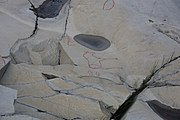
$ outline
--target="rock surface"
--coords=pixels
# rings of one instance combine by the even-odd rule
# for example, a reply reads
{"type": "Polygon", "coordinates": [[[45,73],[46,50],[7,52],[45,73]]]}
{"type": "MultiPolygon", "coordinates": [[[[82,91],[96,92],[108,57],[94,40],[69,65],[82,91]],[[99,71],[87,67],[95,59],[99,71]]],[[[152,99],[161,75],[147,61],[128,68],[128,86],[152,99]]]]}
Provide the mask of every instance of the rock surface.
{"type": "Polygon", "coordinates": [[[25,115],[14,115],[12,116],[4,116],[0,117],[1,119],[2,120],[40,120],[36,118],[35,118],[25,115]]]}
{"type": "Polygon", "coordinates": [[[1,80],[7,69],[10,63],[10,59],[6,58],[4,58],[0,56],[0,80],[1,80]]]}
{"type": "MultiPolygon", "coordinates": [[[[111,74],[111,78],[108,74],[102,72],[100,77],[87,76],[86,74],[79,75],[77,70],[81,71],[80,69],[70,65],[69,66],[65,65],[53,67],[51,66],[44,66],[40,65],[38,66],[23,64],[16,64],[18,65],[11,64],[6,74],[3,78],[1,83],[7,86],[18,90],[18,97],[15,103],[16,108],[17,112],[23,113],[30,112],[32,108],[36,109],[36,115],[42,113],[37,111],[44,111],[44,113],[56,118],[56,119],[63,118],[73,119],[78,117],[82,119],[96,119],[101,118],[102,114],[101,110],[99,106],[98,101],[102,101],[117,108],[122,101],[126,98],[129,93],[128,91],[122,84],[118,77],[111,74]],[[53,75],[58,77],[56,78],[49,79],[42,74],[53,75]],[[21,106],[27,107],[22,109],[21,106]]],[[[44,117],[40,119],[45,119],[44,117]]]]}
{"type": "Polygon", "coordinates": [[[11,57],[12,55],[14,60],[16,64],[20,63],[35,64],[48,65],[58,65],[59,63],[60,52],[59,45],[57,40],[50,39],[50,40],[43,41],[39,43],[34,44],[30,43],[22,43],[17,50],[12,52],[11,55],[11,57]]]}
{"type": "Polygon", "coordinates": [[[1,103],[0,101],[0,109],[1,107],[0,111],[0,115],[4,115],[13,114],[15,112],[13,104],[14,104],[15,99],[17,99],[17,91],[3,86],[1,84],[0,86],[0,97],[1,95],[0,99],[1,103]]]}
{"type": "MultiPolygon", "coordinates": [[[[15,116],[1,116],[2,119],[25,119],[60,120],[73,120],[77,119],[90,120],[109,120],[111,116],[124,101],[142,85],[144,79],[152,72],[153,68],[157,68],[170,59],[172,54],[172,58],[180,55],[180,2],[177,0],[165,0],[161,1],[153,0],[93,0],[64,0],[62,4],[60,0],[54,2],[59,2],[58,6],[54,6],[53,1],[46,0],[31,0],[32,4],[37,7],[42,16],[36,23],[38,29],[32,37],[28,37],[32,34],[34,28],[36,17],[30,9],[31,5],[27,0],[4,0],[0,2],[0,26],[4,29],[0,29],[0,67],[4,66],[4,58],[11,57],[11,62],[6,72],[2,78],[0,84],[17,90],[17,99],[14,103],[15,107],[15,116]],[[103,45],[97,42],[97,35],[109,41],[99,40],[105,44],[103,45]],[[90,40],[81,36],[79,40],[75,39],[79,35],[91,35],[90,40]],[[54,12],[52,15],[43,14],[44,10],[49,13],[54,12]],[[99,49],[97,45],[100,45],[99,49]]],[[[180,60],[178,59],[156,74],[149,83],[147,88],[138,96],[134,104],[122,118],[126,120],[163,120],[162,116],[154,112],[151,107],[147,103],[150,101],[156,101],[177,110],[180,110],[180,98],[178,92],[180,89],[180,60]]],[[[13,98],[9,104],[13,108],[13,98]]],[[[9,98],[1,97],[0,102],[4,100],[9,98]]]]}

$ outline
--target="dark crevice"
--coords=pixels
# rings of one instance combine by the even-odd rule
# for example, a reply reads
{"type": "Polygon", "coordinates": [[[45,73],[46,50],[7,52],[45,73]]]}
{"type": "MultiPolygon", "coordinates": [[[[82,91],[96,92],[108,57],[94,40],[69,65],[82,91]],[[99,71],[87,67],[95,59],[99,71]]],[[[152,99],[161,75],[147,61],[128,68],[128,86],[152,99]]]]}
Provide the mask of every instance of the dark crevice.
{"type": "Polygon", "coordinates": [[[162,102],[160,102],[156,100],[150,100],[152,101],[147,101],[147,103],[153,111],[157,114],[162,118],[165,120],[180,120],[180,109],[176,109],[161,103],[162,102]]]}
{"type": "Polygon", "coordinates": [[[36,110],[39,112],[45,113],[47,112],[39,109],[36,110]]]}
{"type": "MultiPolygon", "coordinates": [[[[65,22],[65,24],[64,31],[59,40],[61,41],[65,36],[66,35],[68,22],[70,11],[71,8],[70,3],[71,5],[71,0],[69,0],[68,3],[69,4],[65,7],[68,7],[67,15],[65,22]],[[69,5],[70,6],[68,6],[68,5],[69,5]]],[[[60,66],[61,62],[60,58],[61,56],[61,52],[62,52],[60,48],[59,53],[59,61],[58,63],[60,66]]],[[[59,41],[59,49],[61,45],[61,44],[59,41]]]]}
{"type": "Polygon", "coordinates": [[[6,114],[0,115],[0,117],[12,116],[16,114],[14,113],[8,113],[10,114],[6,114]]]}
{"type": "Polygon", "coordinates": [[[4,75],[6,72],[6,71],[8,68],[10,64],[10,60],[5,66],[4,65],[2,69],[0,69],[0,81],[4,75]]]}
{"type": "Polygon", "coordinates": [[[150,19],[148,20],[150,23],[154,23],[154,21],[150,19]]]}
{"type": "Polygon", "coordinates": [[[38,15],[36,15],[36,18],[35,25],[34,29],[32,33],[27,39],[32,37],[37,33],[38,29],[38,15]]]}
{"type": "Polygon", "coordinates": [[[128,111],[136,101],[136,100],[138,96],[147,86],[146,84],[142,84],[141,87],[134,92],[133,91],[132,95],[129,96],[125,101],[118,109],[112,116],[111,119],[117,120],[121,120],[128,111]]]}
{"type": "Polygon", "coordinates": [[[154,26],[158,32],[159,32],[165,35],[177,43],[180,44],[180,38],[179,29],[173,28],[174,27],[168,28],[168,26],[163,25],[165,24],[161,24],[157,25],[159,24],[154,24],[154,26]]]}
{"type": "MultiPolygon", "coordinates": [[[[167,66],[173,62],[179,59],[180,57],[180,56],[174,57],[173,59],[173,54],[171,57],[170,55],[170,59],[167,62],[163,63],[163,65],[158,68],[157,67],[156,63],[155,65],[154,65],[150,75],[147,76],[143,81],[143,82],[140,87],[127,98],[121,106],[120,104],[120,106],[115,113],[111,116],[110,120],[112,119],[117,120],[121,120],[125,115],[128,111],[133,105],[136,101],[137,98],[139,94],[143,91],[149,86],[150,86],[150,82],[151,80],[155,75],[156,74],[158,73],[167,66]]],[[[175,118],[174,120],[176,120],[175,118]]]]}
{"type": "Polygon", "coordinates": [[[38,29],[38,16],[39,18],[38,12],[36,7],[35,9],[35,7],[31,1],[29,0],[28,0],[30,3],[32,8],[30,8],[30,10],[33,9],[36,14],[35,13],[36,17],[35,25],[34,29],[32,33],[28,38],[29,38],[35,35],[38,29]]]}
{"type": "Polygon", "coordinates": [[[34,11],[36,14],[35,13],[36,17],[34,29],[32,33],[29,37],[20,39],[20,40],[24,40],[28,39],[32,37],[37,33],[38,27],[38,18],[39,18],[37,9],[34,5],[30,0],[28,0],[31,5],[31,9],[30,7],[29,9],[34,11]]]}
{"type": "Polygon", "coordinates": [[[33,3],[29,0],[28,0],[31,5],[31,9],[30,7],[29,9],[34,12],[35,16],[36,16],[35,25],[34,29],[32,33],[29,37],[20,39],[20,40],[24,40],[28,39],[32,37],[37,33],[38,29],[38,23],[39,19],[38,19],[39,17],[44,19],[47,18],[53,18],[59,15],[59,13],[62,8],[66,3],[69,0],[47,0],[42,3],[38,8],[35,7],[33,3]]]}
{"type": "MultiPolygon", "coordinates": [[[[59,54],[58,59],[59,57],[58,61],[58,65],[61,65],[61,58],[60,60],[61,54],[61,50],[59,46],[59,54]]],[[[60,44],[59,42],[58,44],[60,44]]]]}
{"type": "Polygon", "coordinates": [[[64,118],[49,112],[44,110],[42,110],[33,106],[23,103],[16,101],[16,103],[17,103],[24,106],[35,109],[36,110],[38,111],[36,112],[44,113],[50,115],[59,119],[67,120],[65,119],[67,118],[64,118]]]}
{"type": "Polygon", "coordinates": [[[51,75],[43,73],[41,74],[48,79],[52,79],[59,78],[58,76],[51,75]]]}
{"type": "MultiPolygon", "coordinates": [[[[71,4],[71,0],[69,0],[68,4],[69,4],[69,6],[66,19],[65,24],[63,35],[61,36],[60,41],[65,37],[67,30],[68,21],[71,7],[70,2],[71,4]]],[[[66,6],[68,7],[68,5],[66,6]]]]}

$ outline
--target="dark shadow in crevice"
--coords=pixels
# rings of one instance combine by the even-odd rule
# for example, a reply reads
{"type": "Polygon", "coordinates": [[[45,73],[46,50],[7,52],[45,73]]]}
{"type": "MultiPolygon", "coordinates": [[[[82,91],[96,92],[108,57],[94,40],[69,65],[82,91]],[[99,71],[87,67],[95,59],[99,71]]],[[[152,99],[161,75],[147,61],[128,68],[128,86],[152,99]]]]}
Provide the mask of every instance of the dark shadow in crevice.
{"type": "Polygon", "coordinates": [[[1,80],[5,73],[10,64],[10,60],[5,66],[0,69],[0,80],[1,80]]]}
{"type": "Polygon", "coordinates": [[[28,37],[20,39],[18,40],[24,40],[28,39],[32,37],[37,33],[38,27],[38,20],[39,16],[38,15],[37,8],[35,8],[35,7],[31,1],[29,0],[28,0],[31,5],[32,8],[29,8],[29,9],[34,11],[35,12],[37,13],[35,14],[36,16],[35,24],[34,29],[31,35],[28,37]]]}
{"type": "Polygon", "coordinates": [[[150,100],[152,101],[147,101],[147,103],[153,111],[157,114],[162,118],[165,120],[180,120],[180,109],[176,109],[161,103],[162,102],[160,102],[156,100],[150,100]]]}
{"type": "Polygon", "coordinates": [[[51,79],[60,78],[57,76],[48,74],[42,73],[43,76],[47,79],[51,79]]]}

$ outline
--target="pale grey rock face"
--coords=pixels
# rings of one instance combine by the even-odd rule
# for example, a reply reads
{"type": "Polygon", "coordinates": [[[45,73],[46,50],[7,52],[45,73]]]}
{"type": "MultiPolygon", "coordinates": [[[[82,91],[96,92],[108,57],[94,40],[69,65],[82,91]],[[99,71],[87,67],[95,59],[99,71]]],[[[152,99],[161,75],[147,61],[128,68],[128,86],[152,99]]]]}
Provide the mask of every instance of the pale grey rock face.
{"type": "Polygon", "coordinates": [[[167,66],[162,71],[157,73],[148,84],[147,88],[143,91],[137,90],[143,85],[144,81],[153,69],[158,67],[170,59],[180,55],[180,48],[179,44],[180,40],[180,15],[179,2],[170,0],[156,1],[158,0],[102,0],[64,0],[61,4],[59,0],[52,1],[48,0],[30,0],[37,8],[40,14],[38,25],[38,31],[34,36],[27,39],[21,39],[31,34],[34,26],[35,16],[30,9],[30,3],[26,0],[3,0],[0,4],[0,25],[4,29],[0,29],[0,49],[1,55],[8,54],[10,46],[12,48],[10,52],[14,61],[19,64],[11,64],[2,78],[0,82],[1,84],[14,89],[18,90],[18,97],[14,104],[16,112],[44,120],[62,120],[66,119],[71,120],[77,119],[88,120],[109,120],[111,116],[123,102],[127,100],[132,94],[132,103],[129,99],[127,106],[133,103],[133,106],[124,113],[123,120],[159,120],[177,118],[173,112],[167,117],[156,111],[163,110],[164,106],[152,102],[151,107],[146,103],[149,101],[157,101],[172,108],[167,110],[180,110],[180,99],[179,95],[180,91],[180,74],[179,69],[180,63],[179,59],[167,66]],[[158,108],[153,110],[153,105],[158,108]]]}
{"type": "Polygon", "coordinates": [[[13,89],[5,87],[5,86],[0,85],[0,97],[1,95],[0,100],[0,115],[14,114],[13,113],[15,112],[14,107],[14,102],[16,98],[17,100],[17,91],[13,89]]]}
{"type": "Polygon", "coordinates": [[[150,107],[147,107],[149,106],[145,103],[141,101],[138,101],[138,99],[135,103],[126,115],[126,116],[125,120],[164,120],[156,114],[154,114],[154,113],[150,107]]]}
{"type": "Polygon", "coordinates": [[[17,63],[23,63],[32,64],[31,58],[30,57],[30,53],[29,52],[27,43],[24,43],[20,45],[18,50],[17,51],[13,51],[15,52],[10,54],[12,54],[13,58],[16,62],[17,63]]]}
{"type": "Polygon", "coordinates": [[[48,40],[41,42],[37,44],[27,43],[18,43],[20,44],[18,50],[16,50],[12,51],[11,55],[12,55],[15,62],[18,63],[36,64],[51,65],[58,65],[59,63],[59,57],[60,51],[59,46],[57,41],[53,40],[48,40]]]}
{"type": "Polygon", "coordinates": [[[40,120],[40,119],[35,118],[25,115],[15,115],[11,116],[4,116],[0,117],[1,120],[40,120]]]}
{"type": "MultiPolygon", "coordinates": [[[[77,73],[78,69],[73,66],[67,66],[62,65],[54,67],[50,66],[45,66],[41,65],[37,66],[24,64],[11,64],[10,68],[8,69],[7,73],[3,78],[1,83],[6,85],[17,90],[18,92],[18,97],[15,103],[15,107],[17,112],[23,113],[34,112],[31,116],[35,117],[42,114],[40,111],[44,111],[43,113],[55,118],[52,119],[70,118],[68,119],[78,118],[90,120],[91,119],[97,119],[102,117],[103,115],[99,105],[99,101],[102,101],[110,106],[117,108],[124,98],[125,99],[129,93],[127,89],[121,85],[121,81],[116,77],[112,75],[113,78],[106,79],[109,77],[107,73],[100,73],[105,77],[98,77],[86,76],[86,74],[79,76],[77,73]],[[11,75],[7,74],[11,73],[11,75]],[[13,77],[13,81],[11,80],[13,77]]],[[[44,119],[44,117],[42,116],[39,118],[44,119]]]]}
{"type": "MultiPolygon", "coordinates": [[[[43,66],[44,65],[58,65],[59,63],[59,59],[60,51],[58,43],[58,41],[52,40],[48,40],[44,41],[36,45],[32,46],[32,47],[31,51],[36,54],[39,54],[41,58],[43,66]]],[[[36,59],[35,57],[34,59],[36,59]]]]}
{"type": "Polygon", "coordinates": [[[172,38],[170,39],[177,43],[180,44],[180,29],[167,25],[161,24],[154,24],[153,27],[154,27],[158,30],[157,31],[169,37],[170,38],[172,38]]]}

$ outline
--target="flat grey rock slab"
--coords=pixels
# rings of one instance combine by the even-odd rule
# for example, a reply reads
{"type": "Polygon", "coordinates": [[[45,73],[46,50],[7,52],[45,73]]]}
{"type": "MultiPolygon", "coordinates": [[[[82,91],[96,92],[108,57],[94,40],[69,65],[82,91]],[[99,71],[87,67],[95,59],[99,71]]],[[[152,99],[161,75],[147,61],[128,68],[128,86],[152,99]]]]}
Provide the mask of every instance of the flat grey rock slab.
{"type": "Polygon", "coordinates": [[[11,116],[4,116],[0,117],[1,120],[40,120],[36,118],[35,118],[25,115],[15,115],[11,116]]]}
{"type": "Polygon", "coordinates": [[[11,114],[15,112],[13,102],[14,104],[14,101],[17,97],[17,91],[13,89],[0,85],[0,115],[2,115],[11,114]]]}

